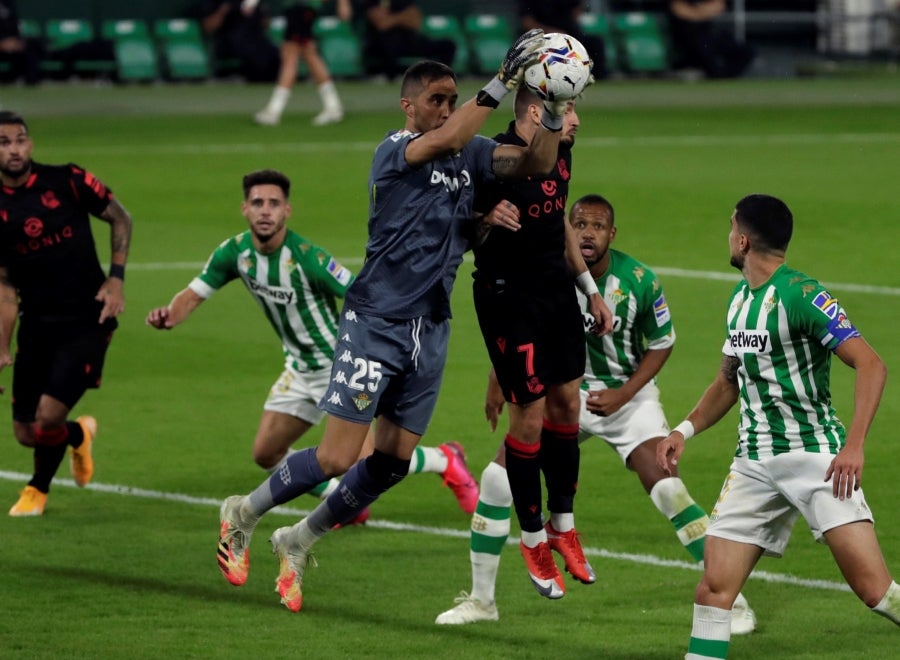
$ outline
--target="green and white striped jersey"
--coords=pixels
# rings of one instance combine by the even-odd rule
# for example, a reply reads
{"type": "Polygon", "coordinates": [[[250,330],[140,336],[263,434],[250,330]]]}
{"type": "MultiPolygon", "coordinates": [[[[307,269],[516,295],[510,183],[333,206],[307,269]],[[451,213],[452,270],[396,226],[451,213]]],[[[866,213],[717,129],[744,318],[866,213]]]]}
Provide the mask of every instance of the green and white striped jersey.
{"type": "MultiPolygon", "coordinates": [[[[595,281],[614,317],[612,331],[603,337],[586,333],[587,357],[582,389],[600,389],[621,387],[635,371],[648,349],[661,350],[674,345],[675,337],[671,317],[661,285],[655,274],[643,264],[625,253],[609,248],[610,264],[606,273],[595,281]]],[[[593,324],[593,318],[588,311],[587,298],[578,290],[579,301],[584,317],[586,330],[593,324]]]]}
{"type": "Polygon", "coordinates": [[[210,256],[202,272],[188,286],[205,300],[231,280],[240,278],[258,303],[282,342],[287,364],[301,372],[330,368],[334,355],[339,316],[336,299],[343,297],[354,276],[325,250],[316,246],[288,229],[284,244],[274,253],[265,256],[255,250],[249,230],[224,241],[210,256]]]}
{"type": "Polygon", "coordinates": [[[739,358],[738,380],[740,405],[739,438],[736,454],[752,460],[793,451],[837,454],[845,442],[845,430],[831,405],[830,384],[831,352],[848,339],[860,336],[835,298],[830,295],[819,282],[782,264],[765,284],[752,290],[744,279],[735,288],[728,307],[724,355],[739,358]]]}

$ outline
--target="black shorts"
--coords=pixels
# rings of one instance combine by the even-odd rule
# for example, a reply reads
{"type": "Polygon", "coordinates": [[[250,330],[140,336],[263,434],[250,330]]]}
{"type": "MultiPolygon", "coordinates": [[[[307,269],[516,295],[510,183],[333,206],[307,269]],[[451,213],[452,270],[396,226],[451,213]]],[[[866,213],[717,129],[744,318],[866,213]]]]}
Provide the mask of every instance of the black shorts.
{"type": "Polygon", "coordinates": [[[12,392],[13,420],[26,423],[33,422],[40,397],[46,394],[58,400],[71,409],[80,399],[88,388],[99,388],[106,353],[117,323],[113,320],[100,325],[38,324],[21,324],[17,336],[17,350],[14,363],[12,392]]]}
{"type": "Polygon", "coordinates": [[[495,282],[476,279],[473,285],[474,303],[483,337],[500,386],[507,401],[523,405],[544,397],[548,386],[562,384],[582,377],[585,369],[586,354],[583,318],[578,304],[573,282],[564,282],[556,286],[541,286],[499,285],[495,282]]]}
{"type": "Polygon", "coordinates": [[[284,40],[304,44],[314,39],[313,32],[313,28],[316,17],[316,12],[312,7],[302,4],[296,4],[289,7],[285,10],[285,15],[286,23],[284,35],[284,40]]]}

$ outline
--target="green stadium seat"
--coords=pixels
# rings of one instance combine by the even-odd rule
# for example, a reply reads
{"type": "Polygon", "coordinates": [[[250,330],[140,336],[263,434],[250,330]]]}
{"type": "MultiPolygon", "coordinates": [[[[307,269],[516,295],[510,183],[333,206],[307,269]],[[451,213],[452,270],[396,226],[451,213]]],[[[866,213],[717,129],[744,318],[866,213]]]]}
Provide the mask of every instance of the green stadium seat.
{"type": "Polygon", "coordinates": [[[48,46],[52,49],[57,49],[67,47],[77,43],[89,41],[94,38],[94,31],[93,27],[89,21],[82,19],[49,19],[46,24],[46,35],[48,46]]]}
{"type": "Polygon", "coordinates": [[[146,23],[141,20],[104,20],[101,26],[101,33],[104,38],[112,40],[114,44],[117,77],[121,81],[143,81],[154,80],[159,77],[158,57],[155,45],[151,39],[146,23]]]}
{"type": "Polygon", "coordinates": [[[37,20],[31,19],[19,19],[19,30],[22,37],[27,38],[33,38],[40,39],[43,35],[41,23],[37,20]]]}
{"type": "Polygon", "coordinates": [[[342,21],[335,16],[323,16],[316,19],[314,26],[314,34],[317,41],[320,54],[328,66],[330,73],[335,77],[360,77],[364,75],[361,56],[362,46],[360,39],[354,31],[349,23],[342,21]]]}
{"type": "Polygon", "coordinates": [[[122,20],[104,20],[101,25],[101,35],[105,38],[113,40],[133,38],[138,38],[149,39],[150,35],[147,25],[143,20],[136,20],[124,19],[122,20]]]}
{"type": "Polygon", "coordinates": [[[580,14],[578,19],[580,27],[586,35],[593,35],[601,37],[604,41],[604,48],[607,72],[615,71],[620,68],[618,53],[615,37],[609,19],[606,14],[599,12],[585,12],[580,14]]]}
{"type": "Polygon", "coordinates": [[[153,33],[159,43],[166,74],[171,80],[194,80],[207,78],[210,74],[209,55],[201,35],[200,27],[196,20],[181,18],[157,19],[153,25],[153,33]]]}
{"type": "Polygon", "coordinates": [[[669,58],[665,37],[658,21],[650,14],[643,12],[630,12],[614,17],[614,28],[620,49],[620,58],[623,69],[631,73],[659,73],[669,70],[669,58]]]}
{"type": "Polygon", "coordinates": [[[470,14],[464,19],[464,31],[469,41],[471,57],[471,72],[481,75],[487,75],[495,72],[502,62],[507,51],[513,42],[513,31],[509,20],[503,16],[494,14],[470,14]]]}
{"type": "Polygon", "coordinates": [[[157,52],[152,42],[147,39],[120,39],[115,41],[115,54],[117,70],[117,78],[121,81],[149,81],[156,80],[159,76],[159,68],[157,58],[157,52]]]}
{"type": "Polygon", "coordinates": [[[65,19],[47,19],[45,26],[45,36],[49,53],[42,65],[43,70],[50,72],[58,72],[65,69],[65,63],[57,51],[62,49],[71,48],[81,45],[85,46],[85,54],[81,55],[72,62],[72,72],[78,74],[113,74],[116,69],[116,63],[114,59],[108,59],[99,53],[105,53],[105,47],[95,40],[95,32],[91,23],[87,19],[73,18],[65,19]]]}
{"type": "Polygon", "coordinates": [[[460,20],[454,15],[442,15],[429,15],[424,18],[422,31],[425,35],[437,39],[451,39],[456,45],[456,51],[452,67],[459,76],[469,72],[469,45],[460,20]]]}

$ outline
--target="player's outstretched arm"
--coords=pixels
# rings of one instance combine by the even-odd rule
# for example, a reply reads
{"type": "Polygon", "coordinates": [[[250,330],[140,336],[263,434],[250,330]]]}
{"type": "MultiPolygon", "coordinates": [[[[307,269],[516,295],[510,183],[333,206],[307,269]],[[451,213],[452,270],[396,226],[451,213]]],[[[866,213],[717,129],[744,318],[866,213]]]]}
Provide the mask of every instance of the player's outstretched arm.
{"type": "Polygon", "coordinates": [[[677,475],[677,465],[683,451],[686,440],[717,423],[737,402],[739,393],[737,374],[740,363],[737,358],[726,355],[722,360],[720,370],[689,415],[665,438],[657,446],[656,461],[659,468],[668,476],[677,475]]]}
{"type": "MultiPolygon", "coordinates": [[[[533,31],[522,35],[507,52],[498,73],[479,93],[452,113],[443,125],[422,135],[408,144],[405,154],[406,160],[412,166],[420,165],[432,160],[457,153],[474,138],[492,112],[508,92],[516,88],[523,78],[525,69],[537,59],[539,50],[543,44],[543,32],[533,31]]],[[[525,152],[524,148],[514,148],[513,155],[522,158],[516,151],[525,152]]],[[[495,173],[497,173],[497,158],[495,153],[495,173]]],[[[543,172],[548,171],[552,163],[543,172]]]]}
{"type": "Polygon", "coordinates": [[[185,288],[174,297],[168,306],[155,308],[150,311],[146,319],[146,324],[157,329],[171,329],[184,321],[205,299],[189,288],[185,288]]]}

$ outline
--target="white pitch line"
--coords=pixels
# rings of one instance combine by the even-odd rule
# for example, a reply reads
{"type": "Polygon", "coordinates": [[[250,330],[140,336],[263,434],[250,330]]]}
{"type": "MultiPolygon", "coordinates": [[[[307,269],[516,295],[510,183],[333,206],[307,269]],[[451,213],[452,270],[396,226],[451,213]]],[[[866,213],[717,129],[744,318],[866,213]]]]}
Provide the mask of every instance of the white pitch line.
{"type": "MultiPolygon", "coordinates": [[[[147,499],[168,501],[219,508],[222,502],[218,499],[166,492],[115,484],[90,483],[84,489],[110,494],[147,499]]],[[[651,555],[615,552],[599,548],[584,547],[584,554],[601,558],[647,565],[697,571],[702,570],[698,563],[666,559],[651,555]]],[[[756,570],[752,573],[751,578],[773,583],[787,584],[806,588],[850,592],[850,587],[843,583],[802,578],[796,576],[756,570]]],[[[469,531],[380,520],[370,518],[366,523],[367,527],[453,538],[469,538],[469,531]]],[[[271,513],[299,518],[306,516],[310,511],[284,506],[271,509],[271,513]]],[[[18,482],[27,482],[31,475],[0,469],[0,479],[18,482]]],[[[57,487],[78,488],[72,479],[55,478],[52,483],[57,487]]],[[[518,546],[520,538],[510,537],[505,544],[518,546]]]]}
{"type": "MultiPolygon", "coordinates": [[[[590,147],[703,147],[757,145],[761,146],[840,144],[886,144],[900,142],[900,133],[843,133],[835,134],[717,135],[646,136],[628,137],[578,137],[579,148],[590,147]]],[[[85,146],[78,149],[81,156],[104,155],[172,155],[203,156],[213,154],[271,153],[275,152],[305,154],[351,152],[374,152],[377,142],[359,141],[337,142],[326,142],[225,143],[213,144],[154,143],[85,146]]],[[[42,147],[47,151],[53,152],[52,147],[42,147]]]]}
{"type": "MultiPolygon", "coordinates": [[[[741,277],[735,273],[697,270],[651,266],[651,268],[656,274],[671,277],[717,281],[737,282],[741,277]]],[[[836,291],[873,294],[892,296],[900,296],[900,288],[852,283],[823,282],[824,286],[836,291]]],[[[198,271],[203,268],[205,262],[149,262],[145,263],[129,263],[127,269],[141,271],[191,270],[198,271]]],[[[362,258],[354,257],[352,258],[338,258],[341,263],[348,266],[360,266],[363,262],[362,258]]],[[[471,255],[467,253],[466,259],[471,261],[471,255]]]]}

